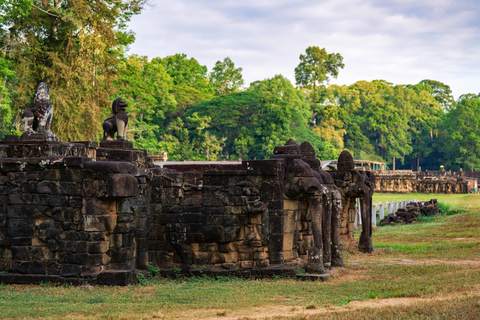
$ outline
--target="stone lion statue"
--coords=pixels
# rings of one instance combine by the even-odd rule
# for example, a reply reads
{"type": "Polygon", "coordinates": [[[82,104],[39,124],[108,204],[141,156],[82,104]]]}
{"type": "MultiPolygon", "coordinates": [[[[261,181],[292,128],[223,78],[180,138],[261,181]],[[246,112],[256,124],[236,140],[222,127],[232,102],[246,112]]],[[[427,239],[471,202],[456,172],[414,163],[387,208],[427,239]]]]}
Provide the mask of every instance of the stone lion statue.
{"type": "Polygon", "coordinates": [[[22,137],[27,137],[37,134],[42,134],[45,136],[45,140],[50,141],[57,141],[58,137],[51,132],[51,124],[53,116],[53,107],[50,101],[49,86],[43,82],[39,82],[35,95],[35,105],[25,110],[22,117],[22,121],[24,122],[24,133],[22,137]]]}

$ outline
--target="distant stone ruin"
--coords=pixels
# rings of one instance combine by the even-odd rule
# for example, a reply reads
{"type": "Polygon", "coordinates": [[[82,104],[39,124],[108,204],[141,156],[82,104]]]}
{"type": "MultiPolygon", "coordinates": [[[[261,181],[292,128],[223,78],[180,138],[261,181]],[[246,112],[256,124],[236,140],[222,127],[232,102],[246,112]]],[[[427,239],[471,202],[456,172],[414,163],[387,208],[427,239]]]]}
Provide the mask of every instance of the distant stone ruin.
{"type": "Polygon", "coordinates": [[[321,278],[326,276],[326,269],[343,265],[341,239],[352,241],[356,199],[361,198],[363,226],[359,247],[362,252],[371,252],[371,201],[375,179],[371,172],[354,170],[351,165],[351,156],[347,151],[340,154],[338,171],[323,171],[310,144],[306,141],[299,146],[291,139],[285,146],[276,147],[271,159],[223,163],[164,163],[162,167],[156,166],[144,150],[133,149],[123,141],[83,142],[29,141],[10,136],[0,144],[0,271],[0,282],[10,283],[67,282],[79,284],[85,281],[101,284],[125,285],[136,282],[136,274],[152,264],[165,275],[202,275],[213,275],[270,276],[276,274],[295,276],[300,266],[321,278]]]}
{"type": "Polygon", "coordinates": [[[420,215],[429,217],[437,215],[441,213],[441,211],[438,207],[437,200],[432,198],[429,202],[413,202],[407,203],[404,208],[399,208],[396,212],[388,214],[384,219],[380,220],[379,226],[391,225],[400,224],[409,224],[413,223],[417,221],[420,215]]]}
{"type": "Polygon", "coordinates": [[[468,177],[458,172],[434,171],[418,172],[414,172],[410,170],[397,170],[393,171],[374,171],[377,178],[375,188],[376,192],[395,193],[444,193],[448,194],[453,193],[467,193],[478,188],[478,178],[468,177]]]}

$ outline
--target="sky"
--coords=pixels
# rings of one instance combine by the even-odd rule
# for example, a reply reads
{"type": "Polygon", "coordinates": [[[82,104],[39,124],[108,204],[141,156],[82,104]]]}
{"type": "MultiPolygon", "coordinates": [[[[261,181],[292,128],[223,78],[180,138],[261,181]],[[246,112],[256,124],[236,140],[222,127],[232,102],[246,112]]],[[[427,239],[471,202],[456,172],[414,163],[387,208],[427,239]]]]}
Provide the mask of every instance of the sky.
{"type": "Polygon", "coordinates": [[[394,84],[415,84],[424,79],[437,80],[450,86],[455,98],[467,93],[480,93],[480,0],[266,0],[149,0],[151,5],[145,7],[141,14],[133,17],[128,27],[136,34],[136,42],[130,46],[130,53],[154,58],[183,53],[195,59],[211,71],[216,62],[228,57],[241,69],[246,87],[253,81],[268,79],[280,73],[295,84],[294,69],[299,63],[299,57],[309,45],[325,48],[328,53],[341,53],[345,67],[340,71],[337,79],[331,79],[330,84],[349,85],[361,80],[383,79],[394,84]]]}

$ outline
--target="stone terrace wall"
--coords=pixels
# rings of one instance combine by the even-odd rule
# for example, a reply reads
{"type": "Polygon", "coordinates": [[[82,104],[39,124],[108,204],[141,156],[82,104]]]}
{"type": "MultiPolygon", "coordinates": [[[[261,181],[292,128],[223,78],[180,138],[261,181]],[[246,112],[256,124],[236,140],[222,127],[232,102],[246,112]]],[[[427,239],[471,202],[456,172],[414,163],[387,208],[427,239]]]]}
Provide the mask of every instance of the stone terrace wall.
{"type": "Polygon", "coordinates": [[[66,279],[78,280],[99,275],[99,282],[125,284],[131,281],[132,271],[136,266],[137,253],[142,253],[141,248],[137,249],[135,237],[140,241],[142,233],[146,237],[146,223],[149,201],[149,188],[146,182],[146,172],[130,163],[122,162],[98,162],[80,157],[44,157],[25,159],[1,159],[0,192],[0,270],[9,270],[10,273],[24,275],[10,280],[14,282],[36,282],[56,276],[55,280],[62,281],[66,279]],[[119,269],[129,272],[118,273],[119,269]]]}
{"type": "Polygon", "coordinates": [[[207,266],[221,270],[263,268],[284,263],[283,243],[284,239],[283,216],[283,169],[279,161],[266,160],[239,163],[238,165],[166,165],[163,173],[156,175],[152,178],[152,220],[154,227],[148,235],[149,261],[156,265],[167,269],[180,264],[194,273],[197,266],[207,266]]]}
{"type": "MultiPolygon", "coordinates": [[[[284,196],[286,166],[284,159],[260,160],[223,164],[166,164],[163,168],[154,167],[144,151],[126,148],[105,148],[93,142],[70,143],[13,141],[0,144],[0,270],[9,272],[0,274],[0,281],[10,283],[36,283],[45,281],[81,283],[85,280],[102,284],[128,284],[134,282],[136,272],[147,269],[148,264],[158,267],[163,274],[171,274],[180,267],[184,274],[195,275],[202,273],[219,274],[232,273],[246,275],[296,274],[296,266],[303,266],[308,258],[307,251],[313,244],[313,227],[305,194],[290,200],[284,196]]],[[[349,185],[350,175],[341,175],[343,186],[349,185]]]]}
{"type": "Polygon", "coordinates": [[[468,193],[470,184],[469,179],[448,177],[444,178],[418,175],[414,173],[406,173],[398,174],[394,172],[376,172],[376,177],[375,192],[407,193],[468,193]]]}

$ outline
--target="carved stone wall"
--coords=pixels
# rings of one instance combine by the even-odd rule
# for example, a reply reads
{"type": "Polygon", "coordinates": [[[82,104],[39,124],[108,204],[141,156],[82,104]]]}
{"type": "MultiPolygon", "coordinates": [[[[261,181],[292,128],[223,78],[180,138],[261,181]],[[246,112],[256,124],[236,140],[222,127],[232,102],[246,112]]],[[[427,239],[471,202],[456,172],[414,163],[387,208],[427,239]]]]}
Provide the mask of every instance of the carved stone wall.
{"type": "Polygon", "coordinates": [[[468,193],[472,183],[471,179],[461,178],[446,178],[424,177],[418,176],[414,174],[398,174],[400,175],[392,174],[377,174],[376,177],[375,192],[408,193],[468,193]]]}
{"type": "MultiPolygon", "coordinates": [[[[294,200],[285,196],[285,159],[247,161],[224,164],[165,164],[163,168],[154,167],[144,151],[126,148],[99,148],[96,143],[86,142],[71,143],[11,141],[0,143],[0,269],[9,271],[0,275],[0,282],[15,283],[32,283],[44,281],[81,283],[85,280],[102,284],[128,284],[134,282],[136,272],[146,269],[148,264],[159,267],[162,273],[171,274],[180,268],[182,273],[192,275],[203,273],[218,274],[233,273],[247,275],[296,274],[296,266],[303,266],[307,259],[307,250],[313,243],[312,222],[306,197],[301,196],[294,200]]],[[[354,171],[332,173],[338,186],[349,192],[358,181],[350,179],[354,171]]],[[[341,223],[347,234],[351,223],[350,217],[344,217],[341,223]]],[[[352,195],[348,200],[351,205],[357,195],[352,195]]]]}
{"type": "Polygon", "coordinates": [[[25,159],[1,159],[0,191],[0,269],[23,275],[59,276],[59,278],[78,278],[111,270],[135,270],[137,253],[136,241],[141,241],[141,231],[146,229],[146,215],[149,203],[149,189],[146,184],[145,173],[140,171],[135,165],[125,162],[98,162],[80,157],[45,157],[25,159]]]}

